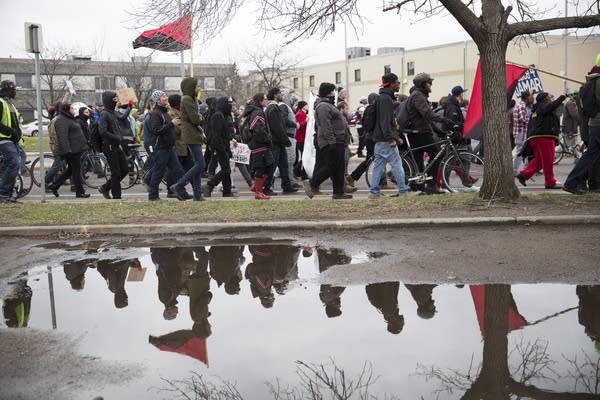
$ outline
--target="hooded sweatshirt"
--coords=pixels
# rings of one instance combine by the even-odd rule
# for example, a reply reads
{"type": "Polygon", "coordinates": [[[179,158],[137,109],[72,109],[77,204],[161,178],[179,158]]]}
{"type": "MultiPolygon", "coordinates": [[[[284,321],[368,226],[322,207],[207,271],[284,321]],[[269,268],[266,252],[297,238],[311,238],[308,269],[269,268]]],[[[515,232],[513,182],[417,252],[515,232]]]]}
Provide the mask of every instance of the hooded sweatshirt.
{"type": "Polygon", "coordinates": [[[62,104],[55,126],[57,138],[57,145],[55,149],[55,154],[60,156],[70,154],[78,154],[84,151],[88,148],[86,139],[78,123],[70,112],[70,104],[62,104]]]}
{"type": "Polygon", "coordinates": [[[182,125],[181,124],[182,141],[186,144],[204,144],[205,140],[203,132],[199,128],[203,121],[199,109],[199,103],[195,95],[195,91],[198,82],[196,77],[185,77],[180,84],[182,95],[180,108],[182,125]]]}
{"type": "Polygon", "coordinates": [[[228,123],[227,118],[231,113],[232,107],[228,97],[221,97],[217,99],[216,108],[216,112],[212,114],[208,122],[207,127],[210,134],[208,138],[209,145],[212,149],[225,152],[229,151],[230,146],[229,143],[234,134],[232,125],[228,123]]]}
{"type": "Polygon", "coordinates": [[[249,124],[248,126],[252,133],[252,138],[247,145],[254,150],[262,147],[271,149],[272,145],[271,137],[266,126],[265,115],[262,109],[252,104],[248,104],[244,109],[243,119],[249,124]]]}
{"type": "Polygon", "coordinates": [[[100,115],[100,120],[98,126],[98,131],[102,139],[103,148],[113,146],[117,146],[123,141],[118,119],[115,112],[116,102],[114,99],[116,97],[116,93],[112,91],[107,91],[102,94],[102,100],[104,107],[100,115]]]}
{"type": "Polygon", "coordinates": [[[282,89],[282,101],[279,105],[284,119],[284,124],[286,133],[289,138],[294,138],[296,133],[297,125],[296,119],[292,107],[292,98],[289,89],[282,89]]]}

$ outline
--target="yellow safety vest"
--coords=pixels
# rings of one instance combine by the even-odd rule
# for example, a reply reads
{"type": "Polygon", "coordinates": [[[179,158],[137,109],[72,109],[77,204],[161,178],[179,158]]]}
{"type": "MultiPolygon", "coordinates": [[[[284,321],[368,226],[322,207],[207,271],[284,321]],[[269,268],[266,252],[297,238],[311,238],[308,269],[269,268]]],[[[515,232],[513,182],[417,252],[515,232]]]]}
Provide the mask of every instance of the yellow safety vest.
{"type": "MultiPolygon", "coordinates": [[[[20,119],[20,115],[14,104],[8,102],[4,98],[0,97],[0,102],[2,105],[2,114],[0,120],[2,124],[12,129],[12,122],[11,113],[14,112],[16,116],[17,124],[20,119]]],[[[10,139],[10,135],[0,132],[0,139],[6,139],[6,138],[10,139]]]]}

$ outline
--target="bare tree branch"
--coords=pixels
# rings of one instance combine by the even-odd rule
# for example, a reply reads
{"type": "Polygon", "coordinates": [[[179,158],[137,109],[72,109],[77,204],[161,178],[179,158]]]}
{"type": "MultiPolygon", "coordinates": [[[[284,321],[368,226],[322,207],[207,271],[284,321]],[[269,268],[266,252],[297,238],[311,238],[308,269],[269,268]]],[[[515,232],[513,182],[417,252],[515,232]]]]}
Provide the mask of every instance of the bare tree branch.
{"type": "Polygon", "coordinates": [[[528,21],[513,23],[508,26],[508,40],[520,35],[533,34],[551,30],[571,28],[586,28],[600,25],[600,14],[595,15],[564,17],[552,18],[533,21],[528,21]]]}

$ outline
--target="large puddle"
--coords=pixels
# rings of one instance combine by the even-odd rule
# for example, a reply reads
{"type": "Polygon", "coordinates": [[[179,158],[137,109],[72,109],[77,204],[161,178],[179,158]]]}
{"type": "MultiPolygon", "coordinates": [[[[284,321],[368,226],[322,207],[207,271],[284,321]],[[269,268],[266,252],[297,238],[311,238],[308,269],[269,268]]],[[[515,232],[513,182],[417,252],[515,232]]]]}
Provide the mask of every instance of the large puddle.
{"type": "Polygon", "coordinates": [[[173,389],[191,393],[188,384],[222,393],[220,398],[235,398],[236,390],[245,399],[296,398],[312,389],[331,399],[330,388],[354,390],[354,398],[365,392],[378,398],[437,399],[484,398],[576,398],[585,393],[599,393],[600,286],[581,286],[554,284],[522,285],[442,285],[383,282],[346,287],[319,283],[319,274],[335,265],[366,263],[386,255],[382,253],[346,253],[340,249],[299,247],[274,243],[266,245],[135,248],[135,259],[98,259],[96,250],[55,267],[37,266],[13,283],[21,296],[4,300],[4,325],[61,331],[81,338],[78,351],[109,362],[138,363],[144,377],[92,392],[107,399],[143,398],[150,399],[181,398],[173,389]],[[506,390],[517,397],[505,397],[506,390]]]}

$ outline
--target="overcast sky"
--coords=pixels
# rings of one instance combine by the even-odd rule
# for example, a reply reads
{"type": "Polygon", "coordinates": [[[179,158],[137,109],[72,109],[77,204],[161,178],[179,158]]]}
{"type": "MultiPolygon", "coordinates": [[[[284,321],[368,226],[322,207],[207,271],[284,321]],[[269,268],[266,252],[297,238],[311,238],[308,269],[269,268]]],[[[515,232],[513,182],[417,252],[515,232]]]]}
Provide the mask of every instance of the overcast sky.
{"type": "MultiPolygon", "coordinates": [[[[146,48],[133,51],[131,43],[141,31],[132,29],[131,24],[126,22],[130,17],[125,13],[141,1],[132,2],[128,0],[83,3],[70,1],[17,0],[2,4],[3,22],[0,26],[0,54],[4,57],[26,57],[24,50],[24,22],[41,23],[45,48],[54,48],[60,46],[97,59],[124,60],[133,55],[146,55],[150,52],[146,48]]],[[[470,39],[462,27],[450,16],[432,18],[414,23],[409,17],[401,17],[395,12],[382,13],[382,0],[359,0],[359,10],[371,23],[365,21],[364,30],[358,39],[352,30],[348,30],[348,47],[359,46],[371,47],[374,55],[378,47],[403,47],[410,49],[470,39]]],[[[254,47],[263,42],[282,44],[284,40],[271,33],[267,37],[253,27],[256,21],[251,7],[247,7],[235,17],[230,25],[210,43],[194,43],[194,62],[236,62],[244,69],[248,67],[244,62],[246,49],[254,47]]],[[[317,38],[303,40],[291,45],[289,53],[302,60],[302,65],[342,60],[344,56],[344,38],[343,25],[340,29],[323,39],[317,38]]],[[[179,62],[179,53],[154,52],[153,59],[157,61],[179,62]]],[[[185,51],[186,62],[189,62],[189,51],[185,51]]],[[[564,2],[556,7],[562,10],[564,2]]],[[[550,0],[544,0],[550,3],[559,4],[550,0]]]]}

